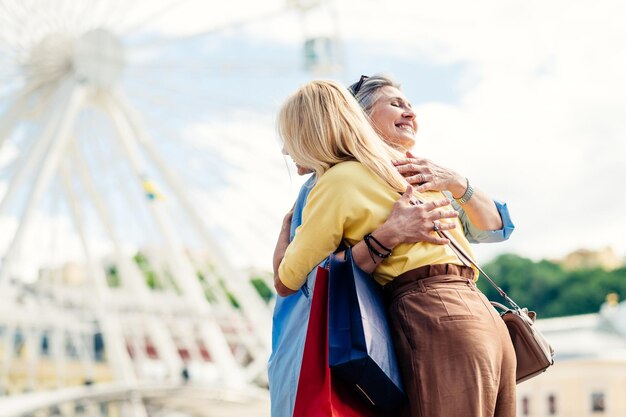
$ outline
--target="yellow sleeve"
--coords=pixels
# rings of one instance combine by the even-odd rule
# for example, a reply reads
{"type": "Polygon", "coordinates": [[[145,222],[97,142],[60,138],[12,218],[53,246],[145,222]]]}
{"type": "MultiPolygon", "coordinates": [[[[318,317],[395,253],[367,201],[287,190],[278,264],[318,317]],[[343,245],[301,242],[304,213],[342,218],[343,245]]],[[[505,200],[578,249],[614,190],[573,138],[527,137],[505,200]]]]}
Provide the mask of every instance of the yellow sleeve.
{"type": "Polygon", "coordinates": [[[345,229],[352,220],[359,217],[359,210],[365,210],[363,188],[364,178],[355,171],[353,164],[359,164],[355,162],[345,162],[335,166],[322,175],[308,196],[302,217],[302,224],[298,227],[293,241],[289,244],[278,270],[279,278],[284,285],[293,290],[299,289],[306,279],[307,274],[318,264],[336,250],[342,240],[345,229]]]}

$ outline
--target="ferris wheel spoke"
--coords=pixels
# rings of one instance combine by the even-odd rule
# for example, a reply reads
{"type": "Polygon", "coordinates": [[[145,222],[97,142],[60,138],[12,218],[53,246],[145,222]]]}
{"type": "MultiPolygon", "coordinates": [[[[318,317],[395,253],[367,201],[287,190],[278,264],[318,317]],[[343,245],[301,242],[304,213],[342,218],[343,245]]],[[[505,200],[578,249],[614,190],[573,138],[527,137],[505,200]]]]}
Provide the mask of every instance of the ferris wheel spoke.
{"type": "Polygon", "coordinates": [[[16,170],[16,172],[0,204],[0,215],[4,213],[14,194],[20,188],[26,177],[30,173],[34,171],[36,166],[41,166],[45,154],[48,150],[56,129],[62,117],[63,111],[63,107],[69,103],[68,97],[71,93],[70,84],[66,83],[58,88],[55,97],[51,98],[55,104],[43,122],[44,127],[39,137],[34,140],[34,145],[29,153],[24,154],[16,170]]]}
{"type": "Polygon", "coordinates": [[[3,149],[5,141],[11,136],[12,132],[16,127],[20,117],[25,113],[28,102],[28,95],[23,94],[21,90],[19,93],[13,95],[12,99],[8,101],[10,106],[0,117],[0,152],[3,149]]]}
{"type": "MultiPolygon", "coordinates": [[[[70,84],[67,101],[67,106],[64,108],[57,126],[52,125],[51,129],[46,129],[51,138],[55,132],[56,134],[50,144],[48,152],[39,169],[32,187],[27,198],[24,208],[20,216],[20,220],[17,229],[5,254],[5,259],[0,270],[0,287],[6,284],[7,276],[10,272],[11,263],[15,252],[20,245],[24,234],[25,229],[28,225],[34,207],[40,199],[57,167],[63,151],[69,137],[69,130],[73,124],[85,94],[83,87],[70,84]]],[[[3,199],[2,206],[7,201],[11,191],[15,186],[15,182],[12,182],[3,199]]]]}
{"type": "Polygon", "coordinates": [[[140,1],[136,0],[130,2],[123,0],[116,0],[114,5],[110,5],[110,0],[102,0],[103,6],[105,9],[105,16],[100,24],[110,28],[122,36],[127,36],[124,32],[124,28],[132,23],[133,16],[142,13],[138,10],[143,4],[144,8],[147,4],[140,1]]]}
{"type": "MultiPolygon", "coordinates": [[[[125,9],[129,9],[133,7],[137,4],[137,1],[130,2],[118,0],[93,0],[93,6],[89,7],[89,13],[79,13],[79,16],[83,16],[88,17],[84,24],[83,31],[99,28],[103,26],[108,27],[117,20],[120,21],[126,16],[125,9]]],[[[73,3],[75,2],[72,0],[68,0],[73,3]]]]}
{"type": "MultiPolygon", "coordinates": [[[[98,268],[94,267],[95,263],[95,256],[91,248],[84,224],[84,216],[81,203],[78,198],[72,182],[72,177],[67,159],[60,164],[60,176],[63,188],[66,195],[71,215],[70,217],[79,236],[84,255],[87,261],[89,272],[95,272],[98,268]]],[[[97,293],[98,300],[106,300],[109,296],[108,286],[106,281],[102,281],[102,274],[95,273],[90,275],[97,293]]]]}
{"type": "MultiPolygon", "coordinates": [[[[70,2],[66,0],[57,0],[55,1],[49,1],[45,2],[45,6],[41,6],[40,10],[45,10],[47,20],[49,21],[50,27],[50,31],[59,32],[63,32],[74,26],[63,19],[72,13],[72,11],[68,6],[70,6],[70,2]]],[[[73,10],[78,9],[74,5],[73,10]]]]}
{"type": "Polygon", "coordinates": [[[34,110],[38,106],[31,104],[29,108],[28,103],[33,101],[35,93],[39,90],[40,96],[39,105],[43,106],[51,103],[51,97],[54,96],[55,90],[58,90],[56,86],[50,86],[50,88],[42,88],[32,83],[24,85],[20,83],[11,90],[6,92],[6,99],[7,107],[2,115],[0,113],[0,149],[2,149],[2,142],[6,137],[10,135],[10,129],[12,129],[12,125],[16,125],[28,112],[27,110],[34,110]]]}
{"type": "MultiPolygon", "coordinates": [[[[137,192],[135,188],[131,189],[131,184],[127,179],[133,173],[125,171],[117,176],[109,175],[104,177],[106,184],[100,184],[99,191],[92,200],[97,201],[95,197],[97,195],[107,196],[107,190],[116,190],[116,194],[119,198],[112,198],[97,197],[103,202],[99,204],[100,217],[110,219],[108,228],[115,232],[119,241],[137,241],[138,246],[144,245],[149,242],[154,243],[160,241],[154,229],[154,225],[149,222],[150,214],[148,210],[145,194],[137,192]],[[128,213],[134,215],[135,221],[130,221],[132,227],[139,230],[139,234],[144,237],[145,241],[138,240],[133,236],[129,227],[124,227],[120,230],[115,229],[114,225],[127,224],[129,220],[128,213]],[[124,214],[121,218],[115,215],[115,210],[124,214]],[[115,202],[121,202],[126,203],[122,208],[119,204],[114,207],[115,202]],[[105,211],[104,201],[109,203],[109,209],[105,211]],[[120,232],[127,232],[125,237],[120,232]]],[[[76,156],[77,160],[86,159],[87,153],[95,154],[96,160],[93,164],[93,170],[88,170],[85,161],[80,164],[84,166],[83,172],[96,172],[91,175],[91,189],[96,189],[94,177],[98,173],[110,168],[110,160],[125,161],[124,155],[117,142],[110,143],[109,138],[97,137],[95,149],[85,150],[81,156],[76,156]]],[[[124,168],[133,169],[125,163],[124,168]]],[[[82,175],[86,178],[90,177],[82,175]]]]}
{"type": "Polygon", "coordinates": [[[18,37],[18,40],[24,40],[21,44],[21,49],[24,51],[28,51],[28,49],[46,33],[48,33],[51,29],[50,22],[42,12],[42,9],[36,8],[35,12],[28,10],[28,3],[21,3],[19,9],[15,9],[22,14],[15,14],[15,21],[19,26],[15,33],[18,37]]]}
{"type": "Polygon", "coordinates": [[[0,23],[4,29],[4,30],[0,32],[0,39],[4,39],[2,41],[8,45],[13,45],[17,40],[16,32],[20,31],[20,24],[21,18],[15,14],[15,7],[9,7],[8,0],[4,2],[0,2],[0,23]]]}
{"type": "Polygon", "coordinates": [[[21,73],[20,69],[12,65],[14,61],[7,58],[4,61],[0,55],[0,81],[2,90],[9,91],[7,90],[18,88],[16,87],[24,84],[23,80],[21,78],[21,73]]]}

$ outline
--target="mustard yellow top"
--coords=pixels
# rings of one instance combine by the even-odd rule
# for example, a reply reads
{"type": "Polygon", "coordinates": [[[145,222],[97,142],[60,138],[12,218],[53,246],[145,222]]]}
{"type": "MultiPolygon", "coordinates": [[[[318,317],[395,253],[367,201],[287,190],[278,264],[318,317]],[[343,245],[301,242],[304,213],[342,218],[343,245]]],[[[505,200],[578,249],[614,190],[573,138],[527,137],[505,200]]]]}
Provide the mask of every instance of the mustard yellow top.
{"type": "MultiPolygon", "coordinates": [[[[395,202],[400,198],[400,194],[360,163],[355,161],[349,161],[335,165],[322,175],[310,192],[302,216],[302,223],[296,231],[295,237],[288,247],[279,268],[278,274],[284,285],[293,290],[297,290],[305,282],[307,274],[318,264],[336,250],[342,241],[352,246],[361,241],[366,234],[372,232],[387,219],[395,202]]],[[[392,255],[383,260],[372,276],[383,286],[402,273],[425,265],[449,263],[463,265],[457,256],[448,245],[438,245],[422,242],[410,244],[401,244],[393,248],[392,255]]],[[[440,222],[453,221],[457,223],[456,228],[450,231],[458,243],[474,258],[473,250],[464,235],[461,223],[456,219],[441,219],[440,222]]],[[[438,200],[445,197],[441,192],[426,192],[422,194],[422,201],[438,200]]]]}

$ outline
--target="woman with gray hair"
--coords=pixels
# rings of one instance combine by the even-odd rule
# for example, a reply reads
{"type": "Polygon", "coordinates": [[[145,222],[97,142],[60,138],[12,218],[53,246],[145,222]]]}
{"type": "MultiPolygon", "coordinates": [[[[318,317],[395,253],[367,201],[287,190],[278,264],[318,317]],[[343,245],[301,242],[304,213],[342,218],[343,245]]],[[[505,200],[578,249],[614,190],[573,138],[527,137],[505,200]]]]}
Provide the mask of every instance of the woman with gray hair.
{"type": "MultiPolygon", "coordinates": [[[[408,403],[401,415],[406,416],[450,416],[510,417],[515,415],[515,360],[509,340],[492,343],[482,335],[473,309],[466,305],[455,313],[451,313],[452,306],[445,303],[446,291],[454,291],[443,283],[432,284],[428,281],[435,279],[431,271],[417,276],[397,278],[385,287],[390,317],[404,317],[403,323],[391,322],[392,333],[407,393],[408,403]],[[464,337],[463,344],[458,343],[464,337]]],[[[419,193],[438,191],[449,197],[469,242],[495,242],[507,240],[514,228],[505,204],[493,199],[470,183],[469,179],[452,170],[426,159],[417,157],[410,152],[414,145],[418,125],[411,104],[394,81],[386,76],[376,75],[371,77],[363,76],[349,88],[369,118],[371,124],[385,142],[405,154],[406,158],[393,161],[396,168],[419,193]]],[[[436,219],[431,223],[421,223],[424,229],[420,233],[434,233],[442,228],[436,219]]],[[[378,240],[389,249],[393,249],[395,242],[386,236],[377,236],[378,240]]],[[[361,265],[369,260],[363,256],[356,261],[361,265]]],[[[460,292],[457,301],[463,303],[460,292]]]]}
{"type": "MultiPolygon", "coordinates": [[[[458,212],[468,240],[473,243],[499,242],[508,239],[514,228],[505,203],[492,199],[485,193],[471,184],[469,179],[450,169],[444,167],[424,158],[417,158],[409,151],[415,146],[415,137],[418,127],[415,114],[410,103],[400,89],[400,85],[387,76],[381,75],[361,76],[359,81],[351,85],[349,89],[370,119],[372,125],[383,140],[392,146],[406,154],[407,158],[393,162],[400,173],[404,175],[408,182],[414,185],[417,192],[430,191],[442,191],[451,199],[453,208],[458,212]]],[[[431,229],[435,225],[429,225],[431,229]]]]}

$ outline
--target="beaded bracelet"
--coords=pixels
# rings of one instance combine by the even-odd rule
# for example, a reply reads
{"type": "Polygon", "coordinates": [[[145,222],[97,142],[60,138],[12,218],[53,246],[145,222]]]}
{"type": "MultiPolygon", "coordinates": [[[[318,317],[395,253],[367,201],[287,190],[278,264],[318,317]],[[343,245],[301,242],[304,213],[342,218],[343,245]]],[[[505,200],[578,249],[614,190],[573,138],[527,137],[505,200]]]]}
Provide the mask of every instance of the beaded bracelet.
{"type": "Polygon", "coordinates": [[[374,255],[382,259],[388,258],[392,254],[392,250],[388,248],[383,245],[375,238],[370,234],[364,235],[364,240],[368,249],[371,258],[374,264],[376,264],[376,259],[375,261],[374,255]],[[371,239],[383,250],[388,253],[382,253],[372,246],[371,239]]]}

